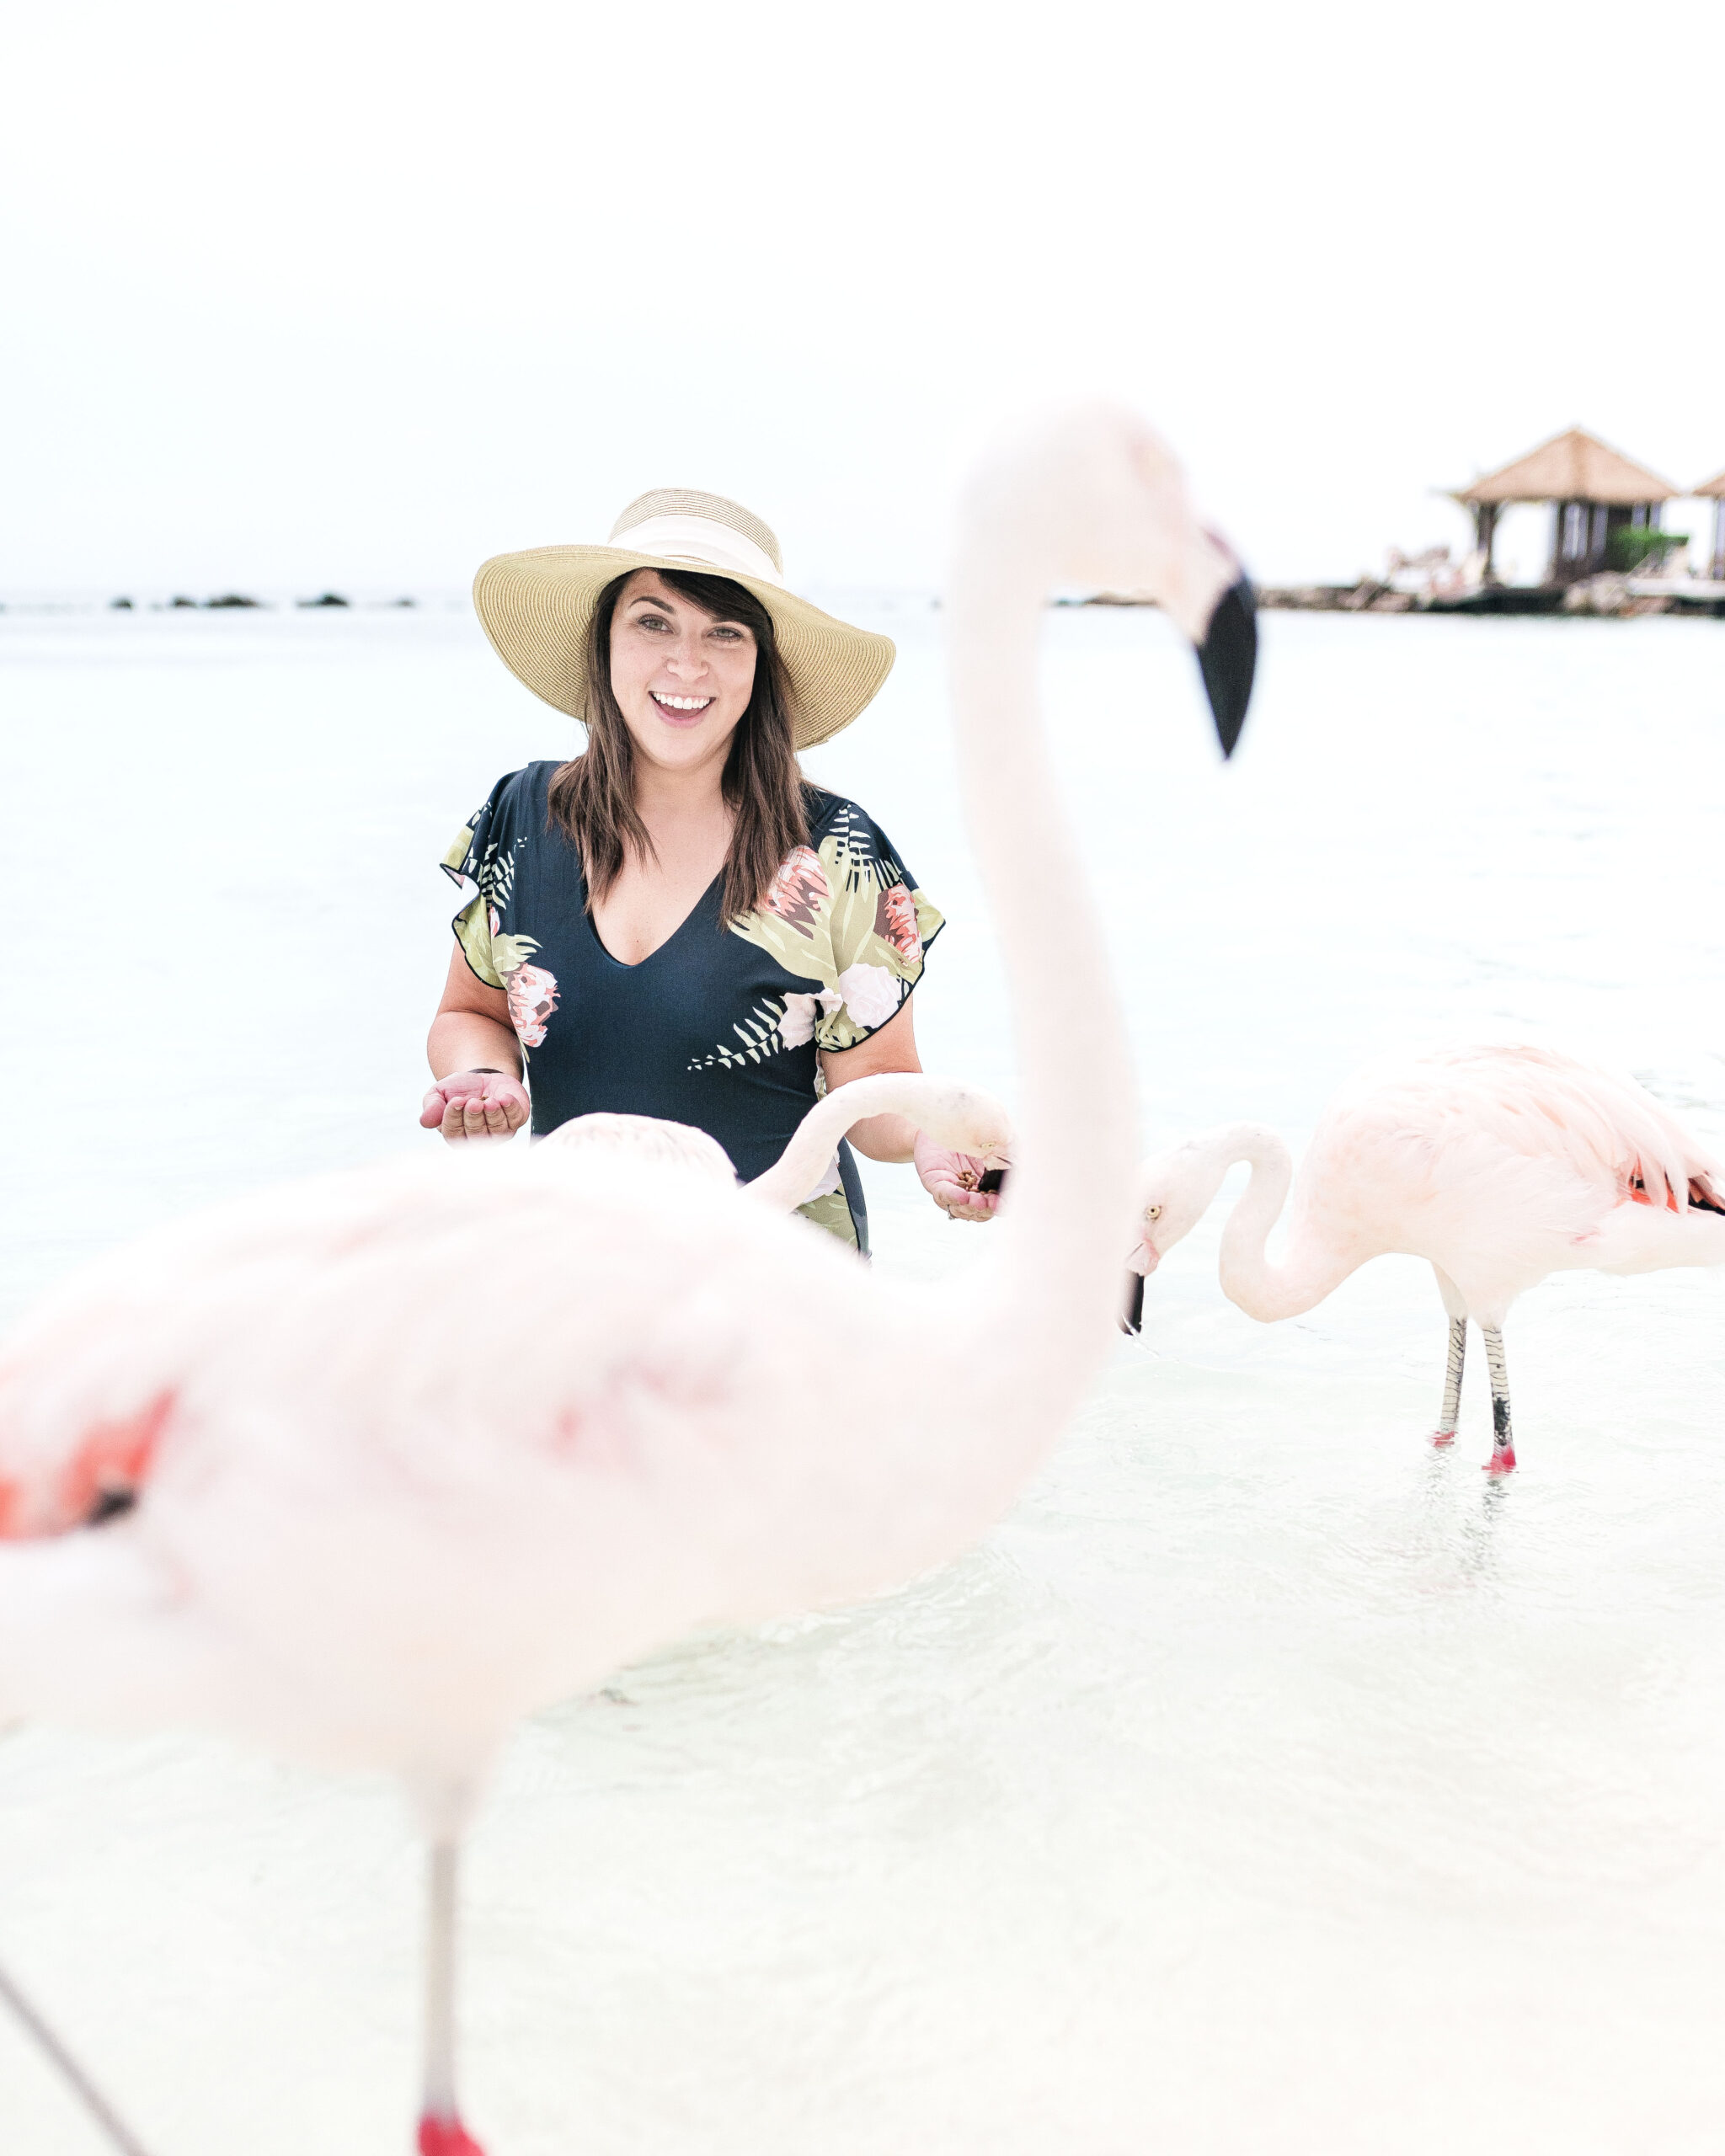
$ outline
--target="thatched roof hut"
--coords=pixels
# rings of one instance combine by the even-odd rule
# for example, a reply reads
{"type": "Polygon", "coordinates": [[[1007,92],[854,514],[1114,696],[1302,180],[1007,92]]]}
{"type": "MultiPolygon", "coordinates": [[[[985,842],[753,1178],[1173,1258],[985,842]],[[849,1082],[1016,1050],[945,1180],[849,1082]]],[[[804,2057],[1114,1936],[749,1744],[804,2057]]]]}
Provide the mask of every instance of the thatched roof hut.
{"type": "Polygon", "coordinates": [[[1554,509],[1549,581],[1570,584],[1609,566],[1614,534],[1625,528],[1658,528],[1662,504],[1678,497],[1680,489],[1580,428],[1571,428],[1508,465],[1455,491],[1454,498],[1473,510],[1487,580],[1492,575],[1492,552],[1498,511],[1507,504],[1551,502],[1554,509]]]}

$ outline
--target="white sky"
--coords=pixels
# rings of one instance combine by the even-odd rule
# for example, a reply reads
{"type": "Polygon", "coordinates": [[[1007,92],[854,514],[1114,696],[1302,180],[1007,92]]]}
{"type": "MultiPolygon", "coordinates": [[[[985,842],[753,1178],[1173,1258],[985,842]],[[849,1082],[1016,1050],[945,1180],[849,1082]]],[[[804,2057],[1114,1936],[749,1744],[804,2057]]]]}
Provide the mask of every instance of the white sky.
{"type": "Polygon", "coordinates": [[[1485,3],[1107,3],[633,4],[59,3],[13,13],[0,68],[0,589],[453,588],[495,550],[604,535],[622,503],[651,484],[702,485],[738,496],[776,525],[796,584],[926,584],[938,578],[951,478],[986,426],[1024,400],[1104,387],[1130,396],[1178,442],[1210,507],[1262,578],[1353,575],[1386,547],[1466,536],[1460,514],[1431,495],[1579,420],[1683,486],[1725,467],[1725,7],[1485,3]]]}

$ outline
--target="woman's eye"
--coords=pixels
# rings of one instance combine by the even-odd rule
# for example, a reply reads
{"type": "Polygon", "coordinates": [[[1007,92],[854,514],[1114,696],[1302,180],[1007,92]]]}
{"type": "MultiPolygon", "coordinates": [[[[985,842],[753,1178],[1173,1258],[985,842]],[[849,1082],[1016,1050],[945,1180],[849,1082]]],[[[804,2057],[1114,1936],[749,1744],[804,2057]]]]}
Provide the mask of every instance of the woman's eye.
{"type": "Polygon", "coordinates": [[[654,631],[666,628],[670,626],[665,617],[655,614],[637,617],[637,626],[654,631]]]}

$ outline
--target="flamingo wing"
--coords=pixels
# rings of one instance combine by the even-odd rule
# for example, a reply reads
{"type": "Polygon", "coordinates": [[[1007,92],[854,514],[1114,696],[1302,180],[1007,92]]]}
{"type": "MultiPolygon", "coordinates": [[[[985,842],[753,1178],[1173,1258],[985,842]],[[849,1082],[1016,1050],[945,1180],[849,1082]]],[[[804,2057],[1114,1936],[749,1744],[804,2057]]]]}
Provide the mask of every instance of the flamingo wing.
{"type": "Polygon", "coordinates": [[[1326,1109],[1299,1173],[1292,1218],[1328,1244],[1363,1254],[1398,1249],[1428,1257],[1455,1280],[1471,1282],[1474,1300],[1499,1306],[1544,1273],[1596,1248],[1605,1224],[1634,1205],[1680,1212],[1721,1207],[1725,1178],[1670,1112],[1632,1079],[1540,1046],[1487,1045],[1456,1048],[1365,1069],[1349,1080],[1326,1109]]]}
{"type": "Polygon", "coordinates": [[[1617,1199],[1679,1213],[1693,1204],[1719,1211],[1724,1187],[1719,1166],[1668,1109],[1632,1078],[1554,1050],[1521,1044],[1455,1050],[1427,1059],[1464,1083],[1485,1128],[1509,1151],[1562,1158],[1587,1182],[1610,1186],[1617,1199]]]}
{"type": "Polygon", "coordinates": [[[0,1348],[0,1540],[38,1539],[95,1524],[131,1507],[160,1460],[184,1386],[219,1345],[228,1321],[269,1305],[400,1212],[420,1164],[393,1163],[379,1171],[326,1176],[243,1198],[172,1223],[80,1268],[41,1299],[0,1348]]]}

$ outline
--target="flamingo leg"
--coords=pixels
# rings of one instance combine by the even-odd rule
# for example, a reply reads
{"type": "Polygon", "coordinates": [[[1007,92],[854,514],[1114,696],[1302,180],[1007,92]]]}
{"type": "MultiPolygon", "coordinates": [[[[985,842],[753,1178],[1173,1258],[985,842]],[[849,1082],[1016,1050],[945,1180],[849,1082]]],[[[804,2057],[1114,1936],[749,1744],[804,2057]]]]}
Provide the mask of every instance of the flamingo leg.
{"type": "Polygon", "coordinates": [[[456,2025],[455,1977],[459,1839],[452,1835],[434,1838],[429,1850],[427,1909],[425,2077],[418,2141],[419,2156],[484,2156],[478,2144],[467,2132],[459,2118],[455,2090],[456,2025]]]}
{"type": "Polygon", "coordinates": [[[1487,1472],[1502,1473],[1514,1469],[1516,1463],[1512,1433],[1508,1380],[1501,1331],[1495,1326],[1481,1326],[1485,1342],[1493,1401],[1494,1444],[1493,1457],[1486,1465],[1487,1472]]]}
{"type": "Polygon", "coordinates": [[[35,2006],[4,1970],[0,1968],[0,1997],[56,2068],[113,2146],[125,2156],[145,2156],[147,2152],[35,2006]]]}
{"type": "Polygon", "coordinates": [[[1457,1428],[1466,1342],[1466,1318],[1450,1317],[1446,1374],[1439,1424],[1431,1440],[1437,1446],[1446,1446],[1454,1443],[1457,1428]]]}

